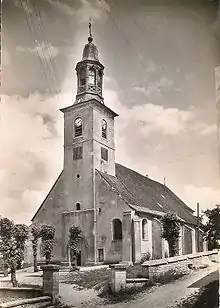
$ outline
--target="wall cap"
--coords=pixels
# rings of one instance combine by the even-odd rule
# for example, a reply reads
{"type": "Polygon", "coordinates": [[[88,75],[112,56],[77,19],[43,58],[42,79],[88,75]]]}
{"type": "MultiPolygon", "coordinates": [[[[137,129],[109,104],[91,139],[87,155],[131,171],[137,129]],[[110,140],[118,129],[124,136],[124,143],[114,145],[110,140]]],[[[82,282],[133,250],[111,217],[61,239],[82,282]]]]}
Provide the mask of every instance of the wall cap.
{"type": "Polygon", "coordinates": [[[43,271],[59,271],[60,267],[59,265],[52,264],[48,264],[46,265],[42,265],[41,268],[43,271]]]}
{"type": "Polygon", "coordinates": [[[112,269],[122,270],[126,270],[127,266],[126,264],[113,264],[108,266],[112,269]]]}

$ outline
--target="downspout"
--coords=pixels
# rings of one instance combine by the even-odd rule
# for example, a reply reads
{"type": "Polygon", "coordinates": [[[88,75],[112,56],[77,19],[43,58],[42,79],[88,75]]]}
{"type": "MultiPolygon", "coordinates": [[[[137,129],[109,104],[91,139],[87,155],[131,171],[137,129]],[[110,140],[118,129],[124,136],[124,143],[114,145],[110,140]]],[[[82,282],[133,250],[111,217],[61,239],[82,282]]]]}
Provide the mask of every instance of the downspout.
{"type": "Polygon", "coordinates": [[[93,215],[94,223],[93,233],[94,235],[94,262],[96,265],[97,261],[96,251],[97,249],[97,242],[96,244],[97,238],[97,219],[96,202],[96,191],[95,186],[96,188],[95,181],[95,174],[96,170],[94,168],[93,177],[93,203],[94,217],[93,215]]]}

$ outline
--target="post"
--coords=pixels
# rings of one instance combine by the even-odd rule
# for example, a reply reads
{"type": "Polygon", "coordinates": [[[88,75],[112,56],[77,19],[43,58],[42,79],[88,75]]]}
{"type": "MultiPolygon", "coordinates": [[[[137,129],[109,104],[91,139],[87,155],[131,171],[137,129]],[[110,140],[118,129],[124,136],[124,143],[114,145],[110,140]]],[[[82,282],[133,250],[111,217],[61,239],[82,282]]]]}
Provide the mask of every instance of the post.
{"type": "Polygon", "coordinates": [[[121,289],[125,288],[126,284],[126,268],[127,268],[126,264],[117,264],[113,265],[110,265],[111,271],[111,279],[110,284],[112,292],[115,293],[119,292],[121,289]]]}
{"type": "Polygon", "coordinates": [[[41,268],[43,271],[43,293],[46,295],[51,296],[52,300],[52,303],[55,303],[59,295],[59,265],[49,264],[50,265],[45,265],[41,266],[41,268]]]}
{"type": "Polygon", "coordinates": [[[140,218],[138,216],[134,216],[133,220],[134,226],[133,224],[134,230],[134,239],[133,237],[134,243],[134,261],[136,262],[140,262],[141,260],[141,233],[140,218]]]}
{"type": "Polygon", "coordinates": [[[200,239],[199,234],[200,236],[199,232],[200,220],[198,219],[200,219],[199,215],[199,211],[200,205],[199,207],[199,202],[197,202],[197,249],[199,253],[200,247],[200,239]]]}

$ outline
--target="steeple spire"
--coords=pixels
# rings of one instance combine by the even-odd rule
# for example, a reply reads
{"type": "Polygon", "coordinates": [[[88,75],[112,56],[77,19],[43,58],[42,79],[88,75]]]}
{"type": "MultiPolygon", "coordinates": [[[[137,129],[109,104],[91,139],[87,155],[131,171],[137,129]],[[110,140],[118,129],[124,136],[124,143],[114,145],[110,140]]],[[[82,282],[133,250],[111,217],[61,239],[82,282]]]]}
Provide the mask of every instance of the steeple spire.
{"type": "Polygon", "coordinates": [[[92,27],[91,16],[89,19],[89,35],[88,40],[90,44],[93,40],[92,33],[92,27]]]}
{"type": "Polygon", "coordinates": [[[103,77],[104,66],[99,62],[98,53],[98,48],[94,45],[93,41],[92,30],[92,26],[91,19],[89,19],[88,29],[89,31],[88,43],[85,46],[83,50],[82,60],[76,64],[76,68],[78,80],[77,87],[76,103],[92,99],[96,99],[98,101],[103,103],[102,93],[103,77]]]}

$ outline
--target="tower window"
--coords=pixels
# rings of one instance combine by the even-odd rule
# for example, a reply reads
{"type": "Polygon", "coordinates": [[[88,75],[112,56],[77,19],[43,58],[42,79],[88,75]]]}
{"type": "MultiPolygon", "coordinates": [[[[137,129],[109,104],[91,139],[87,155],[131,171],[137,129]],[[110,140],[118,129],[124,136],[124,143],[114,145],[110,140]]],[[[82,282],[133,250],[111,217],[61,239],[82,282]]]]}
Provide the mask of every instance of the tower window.
{"type": "Polygon", "coordinates": [[[106,139],[107,137],[107,124],[106,120],[103,119],[102,122],[102,137],[106,139]]]}
{"type": "Polygon", "coordinates": [[[148,224],[146,219],[143,219],[142,222],[142,240],[148,240],[148,224]]]}
{"type": "Polygon", "coordinates": [[[79,116],[79,118],[76,118],[74,123],[75,137],[83,136],[82,135],[82,120],[79,116]]]}
{"type": "Polygon", "coordinates": [[[102,72],[100,69],[98,72],[98,85],[101,89],[102,83],[102,72]]]}
{"type": "Polygon", "coordinates": [[[88,83],[92,85],[95,85],[95,78],[96,74],[95,69],[91,68],[89,71],[89,74],[88,83]]]}
{"type": "Polygon", "coordinates": [[[76,203],[76,210],[80,210],[80,203],[76,203]]]}
{"type": "Polygon", "coordinates": [[[122,240],[122,224],[120,220],[121,219],[114,219],[113,222],[113,240],[122,240]]]}
{"type": "Polygon", "coordinates": [[[84,86],[86,83],[86,72],[85,68],[82,68],[79,73],[80,75],[80,86],[84,86]]]}
{"type": "Polygon", "coordinates": [[[102,147],[101,148],[101,159],[106,160],[104,161],[108,161],[108,150],[102,147]]]}
{"type": "Polygon", "coordinates": [[[79,147],[77,147],[73,148],[73,160],[76,160],[84,158],[83,157],[83,147],[81,146],[79,147]]]}

